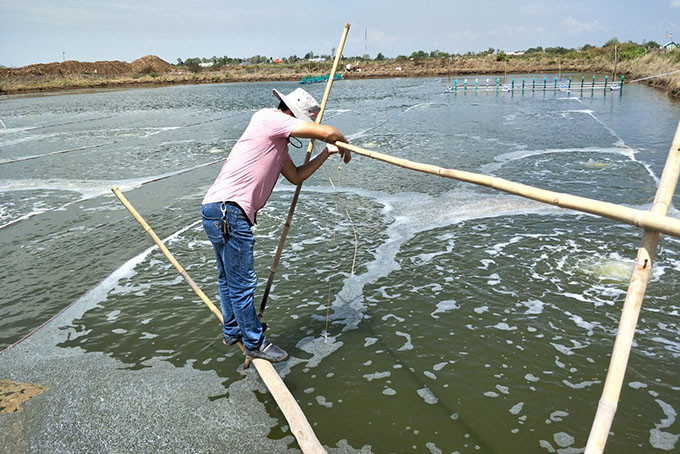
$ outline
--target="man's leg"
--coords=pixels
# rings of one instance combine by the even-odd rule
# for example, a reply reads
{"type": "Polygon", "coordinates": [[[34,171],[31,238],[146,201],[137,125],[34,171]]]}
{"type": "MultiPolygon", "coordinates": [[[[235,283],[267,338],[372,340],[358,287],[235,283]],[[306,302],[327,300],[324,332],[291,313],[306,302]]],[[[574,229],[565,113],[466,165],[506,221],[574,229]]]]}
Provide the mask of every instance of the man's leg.
{"type": "Polygon", "coordinates": [[[224,341],[231,345],[235,343],[240,339],[241,335],[237,321],[234,315],[229,295],[228,281],[225,269],[225,262],[224,257],[226,242],[221,227],[219,204],[206,204],[202,208],[203,227],[213,247],[215,253],[218,270],[218,281],[221,310],[224,322],[223,329],[224,341]]]}

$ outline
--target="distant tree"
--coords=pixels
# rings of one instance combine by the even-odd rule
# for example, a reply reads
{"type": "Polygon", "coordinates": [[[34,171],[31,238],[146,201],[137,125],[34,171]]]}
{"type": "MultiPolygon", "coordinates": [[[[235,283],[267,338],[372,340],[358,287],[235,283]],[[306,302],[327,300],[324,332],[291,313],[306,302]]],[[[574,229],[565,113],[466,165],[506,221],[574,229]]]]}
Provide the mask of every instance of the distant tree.
{"type": "Polygon", "coordinates": [[[400,61],[404,61],[409,59],[410,58],[405,55],[398,55],[395,59],[395,60],[400,61]]]}
{"type": "Polygon", "coordinates": [[[410,58],[416,59],[420,59],[428,57],[428,54],[425,52],[421,50],[413,52],[410,56],[410,58]]]}
{"type": "Polygon", "coordinates": [[[439,58],[448,56],[448,53],[441,51],[437,49],[430,52],[429,57],[432,58],[439,58]]]}
{"type": "Polygon", "coordinates": [[[496,61],[508,61],[509,59],[506,53],[502,51],[499,51],[496,57],[496,61]]]}
{"type": "Polygon", "coordinates": [[[189,58],[184,61],[184,65],[191,71],[196,73],[200,71],[201,67],[200,68],[201,59],[197,57],[193,57],[195,58],[189,58]]]}
{"type": "Polygon", "coordinates": [[[620,44],[620,42],[617,37],[613,37],[606,42],[605,43],[603,47],[608,47],[620,44]]]}
{"type": "Polygon", "coordinates": [[[304,57],[305,60],[309,60],[313,58],[314,58],[314,53],[311,51],[309,51],[304,57]]]}
{"type": "Polygon", "coordinates": [[[643,44],[646,50],[656,50],[660,48],[660,46],[657,42],[653,41],[650,41],[643,44]]]}
{"type": "Polygon", "coordinates": [[[543,53],[544,51],[544,50],[541,45],[536,47],[527,49],[525,52],[527,54],[543,53]]]}
{"type": "Polygon", "coordinates": [[[385,59],[384,55],[380,52],[376,55],[375,61],[376,60],[381,61],[385,59]]]}
{"type": "Polygon", "coordinates": [[[556,46],[558,47],[552,47],[544,49],[547,53],[559,55],[563,55],[568,53],[574,49],[568,49],[561,46],[556,46]]]}
{"type": "Polygon", "coordinates": [[[293,56],[288,57],[287,61],[291,63],[295,63],[299,61],[301,59],[296,55],[291,55],[293,56]]]}
{"type": "Polygon", "coordinates": [[[582,51],[586,51],[590,50],[595,49],[595,46],[589,44],[585,44],[581,49],[582,51]]]}
{"type": "Polygon", "coordinates": [[[495,51],[496,50],[492,47],[489,47],[486,52],[487,55],[493,55],[495,51]]]}
{"type": "Polygon", "coordinates": [[[184,63],[182,59],[181,58],[177,58],[177,65],[179,66],[184,65],[184,63]]]}

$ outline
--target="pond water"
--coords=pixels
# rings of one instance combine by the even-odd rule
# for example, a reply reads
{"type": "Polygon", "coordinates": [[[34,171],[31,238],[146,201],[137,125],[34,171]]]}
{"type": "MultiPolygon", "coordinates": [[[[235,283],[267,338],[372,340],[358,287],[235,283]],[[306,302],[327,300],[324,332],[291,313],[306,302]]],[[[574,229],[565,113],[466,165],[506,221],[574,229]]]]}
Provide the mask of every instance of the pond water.
{"type": "MultiPolygon", "coordinates": [[[[346,166],[330,160],[304,185],[265,314],[270,338],[292,356],[280,370],[324,446],[376,452],[578,452],[584,448],[604,381],[633,262],[643,234],[639,229],[593,216],[558,209],[480,187],[414,172],[357,156],[346,166]]],[[[117,184],[162,239],[191,276],[217,304],[217,276],[213,252],[200,224],[200,201],[255,109],[275,105],[271,90],[293,91],[294,82],[171,87],[0,99],[0,117],[8,129],[0,129],[0,350],[10,345],[74,301],[83,308],[74,316],[57,318],[42,328],[58,334],[45,339],[56,351],[104,354],[129,374],[168,373],[159,363],[218,375],[225,393],[254,393],[267,414],[268,437],[296,446],[273,398],[237,372],[243,355],[222,345],[219,324],[172,267],[109,190],[117,184]]],[[[495,176],[547,189],[649,210],[680,115],[680,104],[645,86],[629,85],[621,93],[596,91],[444,93],[445,79],[344,80],[334,84],[324,122],[338,127],[356,145],[416,161],[495,176]]],[[[680,239],[665,236],[662,240],[642,310],[618,410],[607,445],[608,452],[678,450],[680,397],[680,239]]],[[[258,305],[295,187],[282,180],[257,218],[255,262],[260,284],[256,300],[258,305]]],[[[2,364],[15,347],[0,356],[0,379],[10,372],[2,364]]],[[[306,142],[301,150],[290,149],[294,161],[302,163],[306,142]]],[[[321,100],[323,84],[304,87],[321,100]]],[[[669,215],[677,218],[678,191],[669,215]]],[[[207,396],[200,405],[216,405],[207,396]]]]}

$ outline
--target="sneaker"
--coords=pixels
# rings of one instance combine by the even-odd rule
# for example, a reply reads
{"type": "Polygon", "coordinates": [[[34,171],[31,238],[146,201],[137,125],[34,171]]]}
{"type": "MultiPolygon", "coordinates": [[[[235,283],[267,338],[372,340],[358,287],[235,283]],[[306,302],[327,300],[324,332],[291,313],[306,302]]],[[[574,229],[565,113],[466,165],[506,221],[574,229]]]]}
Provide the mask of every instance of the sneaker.
{"type": "Polygon", "coordinates": [[[245,347],[245,354],[252,357],[257,358],[263,359],[272,362],[279,362],[285,360],[288,356],[286,352],[282,349],[276,346],[269,341],[265,340],[258,348],[251,350],[245,347]]]}
{"type": "MultiPolygon", "coordinates": [[[[229,336],[224,336],[222,340],[223,345],[232,346],[236,344],[241,341],[241,337],[240,335],[235,337],[229,336]]],[[[263,334],[267,329],[268,325],[265,323],[261,323],[263,330],[263,334]]]]}
{"type": "Polygon", "coordinates": [[[224,336],[222,340],[223,345],[232,346],[236,344],[241,341],[241,336],[231,337],[233,336],[224,336]]]}

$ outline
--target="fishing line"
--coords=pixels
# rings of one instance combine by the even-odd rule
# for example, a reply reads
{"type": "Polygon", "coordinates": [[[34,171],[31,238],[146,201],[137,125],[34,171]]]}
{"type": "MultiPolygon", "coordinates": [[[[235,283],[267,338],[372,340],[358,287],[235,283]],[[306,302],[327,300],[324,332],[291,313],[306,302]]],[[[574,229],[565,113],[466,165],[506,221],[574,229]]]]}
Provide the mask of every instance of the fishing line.
{"type": "MultiPolygon", "coordinates": [[[[340,202],[338,187],[340,186],[342,171],[342,159],[340,159],[337,169],[338,170],[337,183],[335,185],[327,169],[324,168],[335,193],[335,204],[333,228],[332,241],[332,250],[337,246],[336,234],[340,202]]],[[[345,208],[345,212],[349,220],[352,227],[354,238],[354,252],[352,264],[350,272],[350,277],[354,275],[354,271],[356,262],[358,247],[358,237],[356,228],[347,208],[345,208]]],[[[327,342],[328,336],[328,328],[330,316],[332,281],[332,276],[329,276],[328,283],[328,297],[326,307],[326,315],[324,337],[324,342],[327,342]]]]}
{"type": "MultiPolygon", "coordinates": [[[[336,235],[337,223],[339,200],[339,196],[338,187],[340,184],[342,168],[342,161],[341,159],[337,166],[338,174],[337,185],[333,184],[333,180],[329,175],[329,180],[335,192],[335,204],[333,228],[332,239],[332,245],[331,249],[335,249],[336,245],[336,235]]],[[[328,329],[330,313],[332,280],[332,275],[330,275],[328,279],[328,297],[326,307],[326,314],[324,336],[324,341],[326,344],[328,337],[328,329]]]]}

